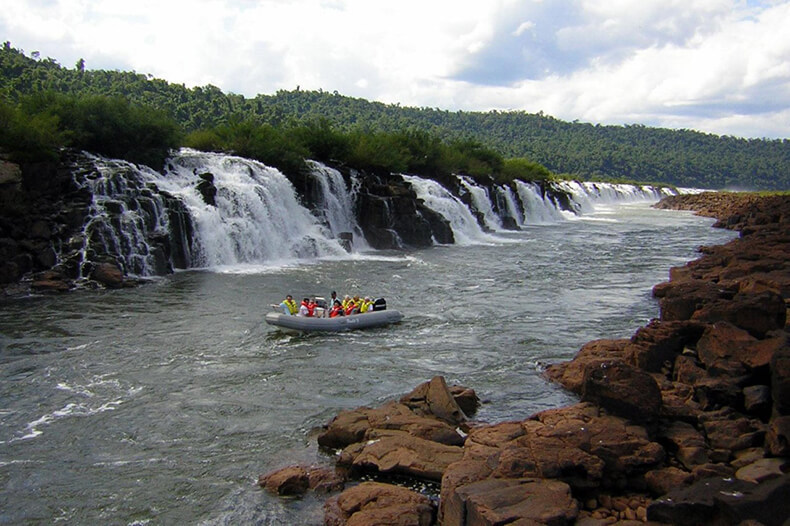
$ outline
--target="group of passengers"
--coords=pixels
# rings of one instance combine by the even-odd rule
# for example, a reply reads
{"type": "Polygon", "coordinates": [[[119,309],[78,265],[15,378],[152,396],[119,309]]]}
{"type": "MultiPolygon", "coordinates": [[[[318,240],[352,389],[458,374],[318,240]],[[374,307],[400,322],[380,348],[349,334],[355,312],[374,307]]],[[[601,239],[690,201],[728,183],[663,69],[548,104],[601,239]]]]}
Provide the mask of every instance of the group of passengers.
{"type": "Polygon", "coordinates": [[[336,291],[332,291],[330,299],[328,303],[322,298],[311,298],[305,297],[298,306],[291,295],[287,295],[286,298],[279,306],[285,314],[308,317],[328,317],[332,318],[336,317],[369,312],[373,310],[374,301],[369,297],[362,298],[358,295],[351,296],[345,295],[342,301],[337,297],[336,291]]]}

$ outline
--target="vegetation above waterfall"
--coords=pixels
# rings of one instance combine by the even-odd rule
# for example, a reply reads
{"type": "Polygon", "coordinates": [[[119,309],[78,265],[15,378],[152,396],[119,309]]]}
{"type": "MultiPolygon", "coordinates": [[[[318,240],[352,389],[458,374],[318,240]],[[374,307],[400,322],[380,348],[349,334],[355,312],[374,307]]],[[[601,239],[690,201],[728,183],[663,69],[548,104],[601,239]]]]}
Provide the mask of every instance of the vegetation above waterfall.
{"type": "Polygon", "coordinates": [[[457,112],[382,104],[320,91],[283,91],[251,98],[225,93],[212,85],[192,89],[137,73],[86,69],[82,60],[73,69],[62,67],[53,59],[28,56],[6,43],[0,53],[0,145],[24,159],[43,158],[59,146],[70,146],[156,165],[171,147],[185,144],[208,150],[232,151],[279,167],[287,172],[299,169],[305,157],[335,161],[363,169],[409,172],[436,178],[453,171],[502,178],[542,179],[561,172],[582,179],[636,180],[688,186],[718,188],[730,186],[765,189],[790,189],[790,140],[739,139],[684,130],[676,131],[639,126],[607,126],[564,122],[545,115],[520,112],[457,112]]]}

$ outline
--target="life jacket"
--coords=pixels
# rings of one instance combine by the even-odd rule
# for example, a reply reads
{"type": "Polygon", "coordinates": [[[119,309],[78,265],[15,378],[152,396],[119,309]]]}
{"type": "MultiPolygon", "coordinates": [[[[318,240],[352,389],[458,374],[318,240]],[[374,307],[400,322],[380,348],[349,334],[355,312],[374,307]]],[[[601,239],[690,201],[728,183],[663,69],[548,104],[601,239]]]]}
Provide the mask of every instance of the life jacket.
{"type": "Polygon", "coordinates": [[[364,300],[363,300],[360,307],[360,313],[364,313],[369,311],[370,310],[371,310],[372,305],[372,301],[364,300]]]}
{"type": "Polygon", "coordinates": [[[283,301],[291,315],[295,315],[298,311],[298,307],[295,301],[293,300],[288,301],[287,299],[283,301]]]}
{"type": "Polygon", "coordinates": [[[313,317],[316,305],[315,303],[302,301],[301,305],[306,307],[307,309],[307,316],[309,317],[313,317]]]}
{"type": "Polygon", "coordinates": [[[345,315],[350,315],[355,313],[355,309],[358,313],[358,307],[356,303],[352,300],[350,301],[349,301],[345,308],[344,313],[345,311],[345,315]]]}
{"type": "Polygon", "coordinates": [[[334,305],[330,311],[329,313],[329,317],[331,318],[343,315],[343,310],[341,305],[334,305]]]}

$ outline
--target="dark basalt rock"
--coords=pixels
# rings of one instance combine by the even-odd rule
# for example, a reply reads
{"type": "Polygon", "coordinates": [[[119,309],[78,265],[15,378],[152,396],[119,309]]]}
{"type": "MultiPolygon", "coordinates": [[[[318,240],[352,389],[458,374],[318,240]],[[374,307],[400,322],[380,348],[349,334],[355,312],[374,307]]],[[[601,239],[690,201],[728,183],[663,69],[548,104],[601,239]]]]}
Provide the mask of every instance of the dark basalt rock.
{"type": "Polygon", "coordinates": [[[759,484],[728,478],[708,478],[697,482],[688,487],[674,489],[662,498],[653,502],[647,509],[647,520],[683,526],[706,524],[735,525],[747,519],[754,520],[766,526],[782,526],[790,515],[790,474],[781,477],[765,481],[759,484]]]}
{"type": "Polygon", "coordinates": [[[624,417],[637,422],[652,422],[656,421],[660,412],[662,403],[661,392],[656,382],[649,374],[628,365],[620,361],[610,361],[597,364],[592,364],[585,369],[582,390],[582,400],[594,403],[608,410],[613,414],[624,417]]]}
{"type": "Polygon", "coordinates": [[[200,180],[195,187],[200,193],[205,203],[216,208],[216,199],[217,189],[214,183],[214,175],[210,173],[197,174],[200,180]]]}

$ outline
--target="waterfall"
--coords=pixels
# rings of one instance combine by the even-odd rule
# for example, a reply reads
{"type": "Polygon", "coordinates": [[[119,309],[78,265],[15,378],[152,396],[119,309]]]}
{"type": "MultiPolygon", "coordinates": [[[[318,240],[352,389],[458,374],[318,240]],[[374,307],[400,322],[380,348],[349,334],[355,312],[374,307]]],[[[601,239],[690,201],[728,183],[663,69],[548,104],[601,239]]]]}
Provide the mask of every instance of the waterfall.
{"type": "Polygon", "coordinates": [[[481,216],[486,227],[495,231],[502,230],[502,219],[495,213],[492,201],[486,188],[479,186],[474,183],[473,179],[467,176],[458,176],[460,183],[469,193],[471,197],[471,203],[473,207],[481,216]]]}
{"type": "MultiPolygon", "coordinates": [[[[299,203],[294,187],[281,172],[258,162],[234,156],[183,149],[170,158],[164,174],[121,161],[92,157],[97,173],[85,177],[94,197],[93,206],[85,229],[86,253],[109,254],[127,274],[143,276],[162,274],[175,267],[184,268],[233,266],[243,264],[279,264],[299,260],[347,254],[330,230],[299,203]],[[209,204],[198,187],[208,180],[216,191],[213,204],[209,204]],[[190,220],[179,228],[182,216],[178,207],[190,220]]],[[[340,228],[344,223],[334,223],[340,228]]]]}
{"type": "Polygon", "coordinates": [[[516,227],[520,226],[524,224],[524,217],[518,204],[517,203],[517,198],[513,190],[510,186],[496,186],[495,192],[498,200],[501,200],[502,204],[499,208],[505,216],[509,218],[516,227]]]}
{"type": "Polygon", "coordinates": [[[318,184],[321,191],[318,197],[317,207],[314,212],[328,227],[335,238],[339,238],[341,233],[350,232],[354,234],[353,246],[357,249],[368,249],[369,247],[355,216],[355,190],[360,184],[353,175],[351,182],[351,188],[348,188],[342,174],[337,170],[315,161],[308,161],[312,176],[318,184]]]}
{"type": "Polygon", "coordinates": [[[518,195],[521,202],[524,213],[524,217],[522,225],[535,224],[551,223],[563,220],[566,218],[556,201],[544,195],[539,185],[535,183],[527,183],[516,179],[515,183],[518,195]]]}
{"type": "Polygon", "coordinates": [[[640,185],[609,183],[583,182],[572,181],[552,182],[552,186],[569,195],[572,202],[573,212],[577,214],[593,213],[596,206],[639,202],[648,201],[656,201],[663,197],[673,193],[667,188],[659,188],[648,185],[640,185]]]}
{"type": "MultiPolygon", "coordinates": [[[[314,161],[307,161],[315,186],[314,211],[303,206],[294,186],[279,170],[238,156],[182,149],[170,157],[163,173],[122,161],[87,155],[92,168],[75,173],[75,180],[93,195],[83,234],[69,246],[82,244],[77,256],[80,278],[89,274],[93,262],[114,261],[126,275],[146,276],[167,274],[175,269],[200,268],[231,268],[239,266],[275,266],[326,257],[347,257],[341,234],[353,232],[355,246],[369,249],[363,229],[356,218],[357,194],[362,176],[353,172],[348,179],[336,170],[314,161]]],[[[485,233],[484,228],[496,232],[542,223],[552,223],[595,211],[600,205],[658,199],[671,191],[654,187],[568,181],[540,184],[516,180],[510,185],[483,186],[467,176],[459,176],[460,189],[468,205],[434,180],[403,174],[403,180],[410,185],[420,200],[447,221],[457,244],[504,242],[504,238],[485,233]]],[[[404,246],[385,199],[387,217],[375,219],[380,231],[391,227],[396,246],[404,246]]]]}
{"type": "Polygon", "coordinates": [[[185,209],[179,202],[166,194],[159,192],[155,182],[162,176],[147,167],[138,167],[127,162],[87,155],[96,170],[83,174],[84,178],[76,180],[77,184],[90,190],[92,198],[87,221],[83,228],[79,278],[87,274],[83,264],[87,259],[96,260],[112,259],[127,274],[143,276],[161,274],[172,271],[172,261],[183,267],[188,266],[191,259],[190,248],[191,235],[189,222],[184,219],[185,209]]]}
{"type": "Polygon", "coordinates": [[[265,264],[290,262],[296,259],[312,259],[324,256],[345,254],[344,249],[325,227],[305,208],[299,203],[294,187],[281,172],[256,161],[234,156],[183,149],[170,160],[169,166],[160,184],[167,190],[183,199],[192,214],[195,234],[195,266],[210,267],[244,264],[265,264]],[[216,191],[216,206],[208,205],[196,187],[200,173],[211,173],[216,191]]]}
{"type": "Polygon", "coordinates": [[[452,229],[456,244],[464,245],[496,241],[496,238],[484,232],[467,206],[437,182],[432,180],[409,175],[403,175],[404,180],[408,182],[416,192],[418,198],[423,200],[427,206],[442,215],[448,222],[452,229]]]}

